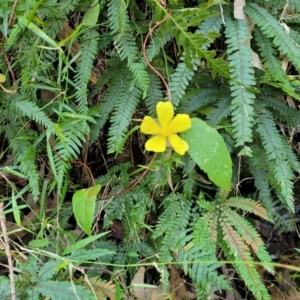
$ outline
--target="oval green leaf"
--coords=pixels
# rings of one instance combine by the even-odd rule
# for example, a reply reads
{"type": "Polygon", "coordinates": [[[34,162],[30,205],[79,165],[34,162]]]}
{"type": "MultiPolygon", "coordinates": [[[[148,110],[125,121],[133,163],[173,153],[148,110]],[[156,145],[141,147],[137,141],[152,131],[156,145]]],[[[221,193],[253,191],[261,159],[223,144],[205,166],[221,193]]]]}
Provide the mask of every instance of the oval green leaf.
{"type": "Polygon", "coordinates": [[[41,248],[45,247],[49,244],[49,240],[45,239],[34,239],[36,240],[32,240],[29,242],[29,246],[35,248],[41,248]]]}
{"type": "Polygon", "coordinates": [[[0,83],[4,83],[6,80],[6,78],[4,74],[0,73],[0,83]]]}
{"type": "Polygon", "coordinates": [[[91,6],[86,12],[83,18],[82,23],[88,26],[92,26],[96,24],[97,24],[98,19],[100,11],[100,4],[96,2],[98,2],[98,0],[95,0],[91,5],[91,6]]]}
{"type": "Polygon", "coordinates": [[[95,211],[96,199],[101,187],[102,186],[98,184],[89,188],[80,190],[75,192],[73,196],[72,201],[73,209],[75,218],[78,224],[81,228],[86,234],[91,235],[91,229],[95,211]]]}
{"type": "Polygon", "coordinates": [[[189,130],[181,134],[182,138],[189,144],[189,148],[188,152],[192,158],[202,170],[206,172],[210,180],[220,187],[228,191],[230,187],[232,175],[232,163],[231,158],[224,141],[222,137],[217,130],[208,125],[207,123],[197,118],[192,118],[192,128],[189,130]]]}

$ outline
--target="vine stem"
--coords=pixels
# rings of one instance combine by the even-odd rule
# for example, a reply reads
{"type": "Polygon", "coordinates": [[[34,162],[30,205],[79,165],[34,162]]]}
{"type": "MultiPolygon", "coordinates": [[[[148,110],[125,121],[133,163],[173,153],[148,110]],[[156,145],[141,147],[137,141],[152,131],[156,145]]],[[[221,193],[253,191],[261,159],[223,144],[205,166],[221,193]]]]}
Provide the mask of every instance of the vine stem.
{"type": "Polygon", "coordinates": [[[146,36],[142,46],[142,51],[144,59],[147,64],[152,71],[158,75],[164,84],[166,88],[169,101],[172,102],[171,93],[168,85],[165,79],[164,78],[157,69],[156,70],[154,66],[152,66],[147,56],[146,51],[146,45],[148,40],[150,36],[154,31],[157,27],[158,27],[169,18],[172,12],[173,11],[169,11],[165,18],[155,24],[149,31],[146,36]]]}

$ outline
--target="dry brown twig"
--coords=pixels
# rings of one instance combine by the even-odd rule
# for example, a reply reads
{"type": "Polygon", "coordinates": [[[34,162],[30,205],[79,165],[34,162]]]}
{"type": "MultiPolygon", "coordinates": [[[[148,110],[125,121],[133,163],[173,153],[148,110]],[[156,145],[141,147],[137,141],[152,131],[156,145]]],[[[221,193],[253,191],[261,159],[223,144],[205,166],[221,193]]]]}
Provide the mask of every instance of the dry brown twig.
{"type": "Polygon", "coordinates": [[[0,202],[0,223],[3,237],[4,241],[2,242],[5,248],[5,252],[7,257],[8,263],[9,275],[10,279],[11,293],[11,300],[16,300],[16,294],[14,276],[14,269],[11,252],[10,249],[9,241],[7,231],[6,224],[6,220],[4,212],[4,202],[0,202]]]}
{"type": "Polygon", "coordinates": [[[172,12],[170,11],[165,18],[155,24],[149,31],[146,36],[142,46],[142,51],[144,59],[147,64],[152,71],[158,75],[164,84],[166,88],[168,96],[168,100],[171,101],[171,93],[168,85],[164,78],[151,64],[146,54],[146,45],[148,40],[150,36],[154,31],[157,27],[158,27],[169,18],[172,12]]]}

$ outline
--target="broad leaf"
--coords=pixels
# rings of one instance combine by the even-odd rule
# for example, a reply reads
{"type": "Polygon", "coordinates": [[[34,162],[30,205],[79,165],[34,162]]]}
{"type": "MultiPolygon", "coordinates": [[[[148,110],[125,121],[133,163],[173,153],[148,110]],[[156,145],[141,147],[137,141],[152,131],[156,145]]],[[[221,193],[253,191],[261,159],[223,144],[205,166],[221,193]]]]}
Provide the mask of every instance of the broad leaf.
{"type": "Polygon", "coordinates": [[[192,118],[192,128],[180,135],[186,140],[189,145],[189,148],[188,152],[197,165],[208,174],[209,179],[215,183],[218,186],[226,190],[230,189],[232,173],[232,163],[231,158],[224,141],[222,137],[217,130],[208,125],[206,122],[196,118],[192,118]]]}
{"type": "Polygon", "coordinates": [[[72,200],[74,215],[77,222],[83,231],[89,235],[91,235],[91,228],[94,216],[95,210],[96,199],[97,195],[100,191],[101,185],[98,184],[89,188],[80,190],[76,192],[73,196],[72,200]]]}

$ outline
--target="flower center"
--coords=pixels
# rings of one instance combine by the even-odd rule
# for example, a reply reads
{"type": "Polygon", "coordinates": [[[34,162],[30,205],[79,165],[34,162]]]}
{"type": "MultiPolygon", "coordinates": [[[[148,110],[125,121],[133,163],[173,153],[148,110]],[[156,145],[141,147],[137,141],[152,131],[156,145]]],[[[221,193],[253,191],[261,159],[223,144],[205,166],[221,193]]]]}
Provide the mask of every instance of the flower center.
{"type": "Polygon", "coordinates": [[[161,133],[162,135],[166,137],[170,135],[171,133],[169,129],[169,126],[164,126],[163,128],[162,126],[161,133]]]}

